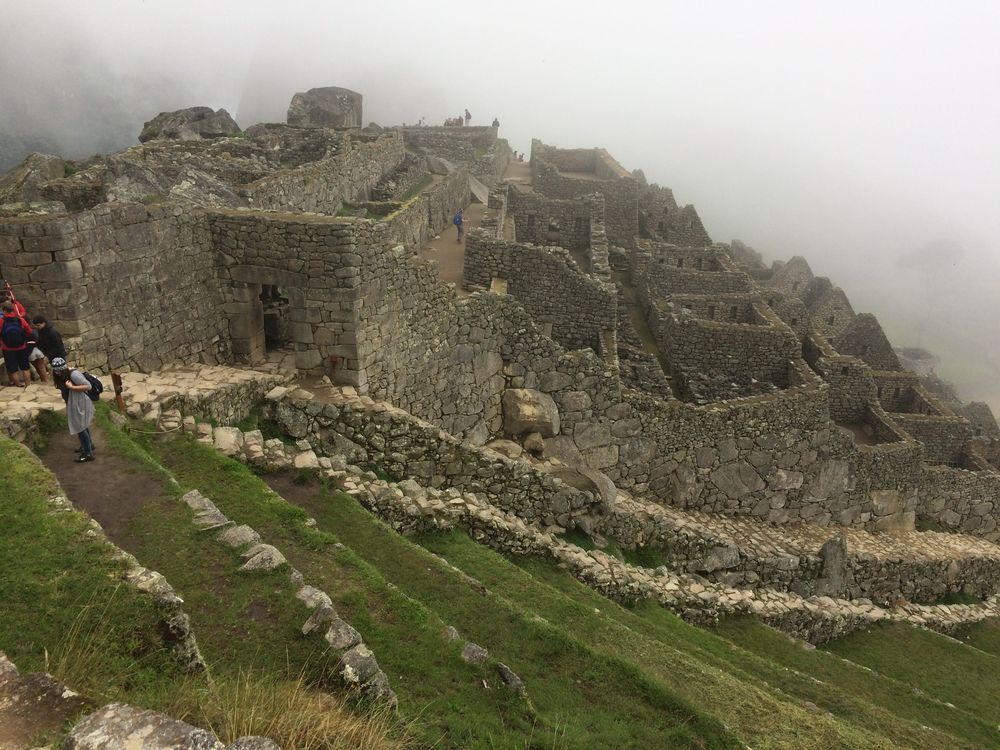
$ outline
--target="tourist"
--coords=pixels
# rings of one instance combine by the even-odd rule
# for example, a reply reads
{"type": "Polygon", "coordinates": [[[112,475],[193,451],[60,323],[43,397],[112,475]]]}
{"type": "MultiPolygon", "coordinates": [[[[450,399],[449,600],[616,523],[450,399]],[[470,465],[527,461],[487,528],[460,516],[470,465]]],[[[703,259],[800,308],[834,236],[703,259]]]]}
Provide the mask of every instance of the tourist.
{"type": "Polygon", "coordinates": [[[34,332],[23,316],[18,314],[13,303],[9,297],[0,306],[2,310],[2,328],[0,328],[0,350],[2,350],[5,365],[11,386],[26,387],[30,381],[30,368],[29,357],[33,344],[29,348],[29,343],[34,341],[34,332]]]}
{"type": "Polygon", "coordinates": [[[464,233],[464,210],[460,208],[454,216],[453,223],[457,229],[457,242],[461,244],[464,233]]]}
{"type": "Polygon", "coordinates": [[[464,114],[464,123],[467,127],[468,126],[471,120],[471,115],[468,109],[466,107],[464,114]]]}
{"type": "Polygon", "coordinates": [[[67,355],[60,332],[52,326],[44,316],[36,315],[32,321],[37,336],[37,347],[49,362],[57,358],[66,359],[67,355]]]}
{"type": "Polygon", "coordinates": [[[85,375],[78,369],[70,368],[64,358],[58,357],[51,362],[56,386],[61,392],[66,403],[67,420],[70,434],[77,436],[80,442],[79,456],[74,460],[79,463],[94,461],[94,447],[90,429],[95,413],[94,403],[87,394],[93,388],[85,375]]]}
{"type": "Polygon", "coordinates": [[[497,129],[500,127],[500,123],[498,119],[498,118],[495,117],[492,123],[492,127],[497,129]]]}

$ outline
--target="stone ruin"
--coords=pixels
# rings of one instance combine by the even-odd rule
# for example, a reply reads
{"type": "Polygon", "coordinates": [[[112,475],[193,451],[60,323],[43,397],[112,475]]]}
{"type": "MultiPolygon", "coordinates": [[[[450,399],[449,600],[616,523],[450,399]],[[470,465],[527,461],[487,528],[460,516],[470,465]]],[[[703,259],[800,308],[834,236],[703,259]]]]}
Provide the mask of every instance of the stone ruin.
{"type": "MultiPolygon", "coordinates": [[[[672,191],[626,170],[603,149],[559,149],[534,140],[525,174],[506,180],[512,153],[493,127],[361,128],[361,96],[339,89],[315,89],[292,99],[287,124],[257,124],[240,131],[197,124],[221,118],[203,107],[162,116],[159,138],[69,170],[58,158],[34,155],[0,182],[0,269],[32,310],[45,313],[66,336],[72,358],[95,370],[155,371],[171,363],[260,366],[274,350],[292,351],[298,375],[363,399],[357,412],[302,400],[275,403],[272,416],[294,437],[433,488],[455,488],[534,528],[579,528],[632,546],[657,545],[676,569],[715,585],[801,596],[925,600],[961,590],[986,598],[997,593],[1000,529],[1000,429],[986,404],[964,404],[904,367],[874,315],[855,312],[845,292],[799,257],[767,267],[745,243],[713,243],[693,206],[678,206],[672,191]],[[419,254],[478,193],[483,217],[465,240],[461,285],[443,283],[436,263],[419,254]],[[386,413],[406,416],[389,428],[386,413]]],[[[384,487],[358,485],[376,508],[384,487]]]]}

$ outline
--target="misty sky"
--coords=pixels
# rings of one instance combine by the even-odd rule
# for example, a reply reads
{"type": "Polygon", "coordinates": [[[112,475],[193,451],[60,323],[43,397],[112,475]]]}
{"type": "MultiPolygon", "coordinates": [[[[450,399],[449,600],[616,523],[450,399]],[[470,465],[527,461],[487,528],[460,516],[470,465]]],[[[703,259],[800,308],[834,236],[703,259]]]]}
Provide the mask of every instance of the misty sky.
{"type": "Polygon", "coordinates": [[[201,104],[227,108],[243,127],[263,119],[282,120],[291,94],[316,86],[342,85],[364,94],[365,120],[386,124],[441,121],[468,108],[479,125],[498,117],[513,148],[527,151],[532,136],[562,147],[605,146],[627,169],[642,168],[650,181],[670,186],[681,203],[694,203],[714,240],[742,239],[772,259],[803,254],[815,269],[844,287],[857,310],[876,312],[897,345],[923,343],[952,361],[940,369],[960,382],[965,398],[988,398],[1000,413],[1000,326],[1000,2],[843,2],[822,11],[802,2],[660,3],[616,2],[594,10],[580,2],[442,3],[297,1],[0,0],[0,128],[27,129],[55,140],[69,157],[128,145],[156,112],[201,104]]]}

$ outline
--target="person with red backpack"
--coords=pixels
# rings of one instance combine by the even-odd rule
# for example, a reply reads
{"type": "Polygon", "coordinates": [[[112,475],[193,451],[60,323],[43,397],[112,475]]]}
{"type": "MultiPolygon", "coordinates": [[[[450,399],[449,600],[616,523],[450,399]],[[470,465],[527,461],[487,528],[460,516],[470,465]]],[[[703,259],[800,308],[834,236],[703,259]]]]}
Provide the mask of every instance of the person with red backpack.
{"type": "Polygon", "coordinates": [[[79,456],[74,460],[79,463],[94,461],[94,446],[90,431],[95,412],[93,396],[100,392],[91,394],[95,387],[87,373],[69,366],[64,358],[58,357],[51,361],[54,382],[66,402],[66,414],[70,435],[77,435],[80,442],[79,456]]]}
{"type": "Polygon", "coordinates": [[[28,343],[35,340],[34,332],[23,316],[18,315],[14,303],[7,299],[0,306],[2,313],[2,327],[0,327],[0,350],[2,350],[5,365],[12,385],[26,387],[30,381],[30,369],[29,356],[35,345],[28,343]]]}

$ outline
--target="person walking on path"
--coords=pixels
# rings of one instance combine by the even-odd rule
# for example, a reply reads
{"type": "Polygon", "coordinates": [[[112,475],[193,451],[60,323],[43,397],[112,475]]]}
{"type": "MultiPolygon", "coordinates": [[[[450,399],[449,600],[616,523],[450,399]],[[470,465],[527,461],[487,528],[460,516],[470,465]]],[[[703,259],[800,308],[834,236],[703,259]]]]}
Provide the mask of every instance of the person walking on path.
{"type": "Polygon", "coordinates": [[[464,210],[460,208],[456,214],[454,215],[453,222],[457,229],[457,242],[461,244],[464,234],[464,210]]]}
{"type": "Polygon", "coordinates": [[[17,313],[14,303],[7,299],[0,306],[2,313],[2,328],[0,328],[0,349],[3,353],[4,362],[11,384],[26,388],[30,381],[30,369],[29,356],[33,347],[29,345],[29,341],[34,341],[34,333],[27,321],[17,313]]]}
{"type": "Polygon", "coordinates": [[[93,388],[81,370],[70,368],[64,358],[58,357],[51,361],[56,386],[61,391],[66,403],[67,420],[70,434],[77,436],[80,442],[79,456],[74,460],[78,463],[94,461],[94,447],[90,429],[95,413],[94,403],[87,394],[93,388]]]}
{"type": "Polygon", "coordinates": [[[465,126],[468,126],[471,120],[471,115],[468,109],[466,107],[464,114],[464,122],[465,126]]]}

